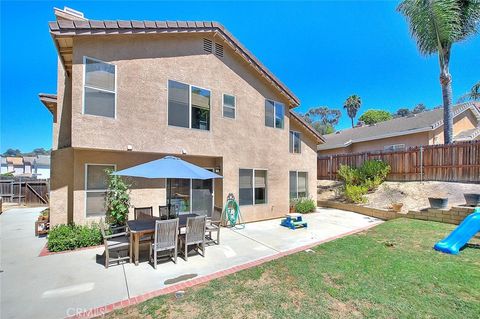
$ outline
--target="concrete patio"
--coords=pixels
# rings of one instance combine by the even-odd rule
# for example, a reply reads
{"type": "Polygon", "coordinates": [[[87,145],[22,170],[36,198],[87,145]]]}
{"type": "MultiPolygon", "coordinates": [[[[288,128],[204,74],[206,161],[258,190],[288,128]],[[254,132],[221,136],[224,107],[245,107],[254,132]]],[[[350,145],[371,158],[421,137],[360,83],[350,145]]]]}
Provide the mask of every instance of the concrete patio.
{"type": "Polygon", "coordinates": [[[140,265],[124,264],[105,269],[102,263],[103,248],[95,248],[40,257],[38,255],[46,243],[46,239],[34,237],[33,224],[42,208],[21,208],[8,210],[0,216],[1,240],[0,306],[2,319],[13,318],[62,318],[89,311],[96,308],[130,299],[147,294],[175,284],[187,277],[191,283],[200,278],[205,278],[233,267],[240,269],[245,268],[247,264],[270,257],[279,256],[312,245],[340,237],[381,222],[377,219],[342,210],[318,208],[316,213],[305,215],[305,219],[308,223],[308,228],[304,229],[292,230],[279,226],[279,219],[247,224],[244,229],[221,229],[221,245],[207,246],[205,259],[199,255],[191,255],[187,263],[180,257],[177,264],[169,261],[160,264],[156,270],[146,261],[146,251],[140,265]]]}

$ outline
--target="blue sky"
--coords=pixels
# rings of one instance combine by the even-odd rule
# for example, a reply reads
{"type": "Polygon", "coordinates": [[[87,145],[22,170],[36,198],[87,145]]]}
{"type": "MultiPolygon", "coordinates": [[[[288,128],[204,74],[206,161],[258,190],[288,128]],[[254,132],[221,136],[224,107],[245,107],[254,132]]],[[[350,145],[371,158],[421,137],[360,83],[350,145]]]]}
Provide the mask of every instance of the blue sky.
{"type": "MultiPolygon", "coordinates": [[[[90,2],[68,1],[10,2],[1,0],[1,138],[0,152],[13,148],[29,151],[37,147],[51,148],[52,116],[38,100],[38,92],[56,93],[56,52],[48,30],[47,22],[54,20],[53,7],[69,6],[84,12],[87,18],[97,19],[168,20],[216,20],[223,24],[301,99],[302,104],[298,111],[303,112],[313,106],[327,106],[341,109],[344,101],[351,94],[361,95],[363,104],[358,115],[371,108],[393,111],[401,107],[412,107],[421,102],[431,107],[441,104],[441,94],[438,79],[438,64],[436,56],[424,57],[418,53],[414,40],[410,37],[407,24],[403,17],[395,11],[398,1],[292,2],[244,2],[240,3],[220,2],[90,2]]],[[[480,79],[480,34],[454,46],[451,67],[455,100],[480,79]]],[[[344,110],[338,129],[349,127],[350,121],[344,110]]]]}

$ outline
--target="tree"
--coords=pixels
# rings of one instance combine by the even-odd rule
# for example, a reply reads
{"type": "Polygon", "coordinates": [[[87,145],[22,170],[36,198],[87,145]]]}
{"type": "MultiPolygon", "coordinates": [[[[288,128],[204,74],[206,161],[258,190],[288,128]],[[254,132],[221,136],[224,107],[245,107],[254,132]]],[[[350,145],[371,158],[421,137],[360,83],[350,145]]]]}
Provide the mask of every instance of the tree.
{"type": "Polygon", "coordinates": [[[440,73],[440,81],[442,93],[444,116],[444,134],[445,144],[449,144],[453,142],[452,82],[449,67],[452,45],[456,42],[460,41],[477,32],[478,24],[480,17],[480,0],[404,0],[397,8],[408,20],[411,34],[415,38],[420,53],[424,55],[438,54],[440,73]]]}
{"type": "Polygon", "coordinates": [[[480,101],[480,81],[479,81],[472,87],[470,91],[462,96],[458,101],[459,102],[464,102],[470,100],[476,101],[480,101]]]}
{"type": "Polygon", "coordinates": [[[21,156],[22,154],[22,152],[18,149],[14,149],[10,148],[6,150],[3,154],[3,156],[7,156],[12,157],[21,156]]]}
{"type": "Polygon", "coordinates": [[[365,113],[360,116],[359,121],[361,121],[368,125],[372,125],[381,122],[386,121],[392,119],[392,115],[388,112],[383,110],[378,110],[370,109],[372,110],[367,110],[365,113]]]}
{"type": "Polygon", "coordinates": [[[327,107],[316,107],[308,110],[308,111],[303,117],[306,121],[308,123],[318,132],[323,135],[333,133],[335,130],[334,126],[338,124],[341,114],[340,110],[335,109],[331,109],[327,107]]]}
{"type": "Polygon", "coordinates": [[[413,109],[412,112],[414,114],[418,114],[423,112],[427,110],[427,107],[422,103],[417,104],[413,109]]]}
{"type": "Polygon", "coordinates": [[[344,109],[346,109],[348,115],[351,119],[352,129],[354,126],[354,119],[360,107],[362,102],[360,97],[356,95],[350,95],[344,103],[344,109]]]}
{"type": "Polygon", "coordinates": [[[410,110],[407,108],[402,108],[398,109],[396,113],[394,115],[395,118],[401,117],[405,117],[411,114],[410,110]]]}

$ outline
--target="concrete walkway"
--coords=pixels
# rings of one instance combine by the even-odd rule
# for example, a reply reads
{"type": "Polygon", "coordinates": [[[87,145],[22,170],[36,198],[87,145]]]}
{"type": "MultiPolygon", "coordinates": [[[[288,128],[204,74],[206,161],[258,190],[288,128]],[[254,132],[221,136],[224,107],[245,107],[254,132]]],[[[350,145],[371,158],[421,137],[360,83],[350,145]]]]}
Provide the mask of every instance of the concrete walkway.
{"type": "Polygon", "coordinates": [[[53,255],[38,257],[39,253],[46,243],[46,238],[35,238],[33,224],[42,208],[9,209],[0,216],[0,239],[1,243],[0,270],[0,318],[62,318],[89,311],[92,309],[141,296],[144,300],[146,294],[166,287],[187,277],[193,279],[190,283],[195,282],[196,278],[208,278],[225,270],[235,268],[241,269],[255,261],[290,252],[301,247],[333,239],[380,222],[379,220],[354,213],[332,209],[317,209],[316,213],[304,216],[309,225],[307,229],[290,230],[279,226],[279,220],[274,220],[248,224],[242,230],[222,229],[221,236],[221,245],[207,246],[205,259],[199,255],[190,255],[187,263],[180,257],[177,264],[167,261],[159,264],[156,270],[148,263],[146,250],[139,266],[125,264],[105,269],[102,263],[103,248],[95,248],[53,255]]]}

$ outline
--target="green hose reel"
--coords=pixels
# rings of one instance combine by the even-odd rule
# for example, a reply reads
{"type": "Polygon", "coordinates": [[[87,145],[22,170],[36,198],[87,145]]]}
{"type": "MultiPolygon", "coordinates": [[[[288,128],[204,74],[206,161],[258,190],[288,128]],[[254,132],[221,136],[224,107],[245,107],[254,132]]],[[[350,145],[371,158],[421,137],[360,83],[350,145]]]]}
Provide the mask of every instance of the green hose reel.
{"type": "Polygon", "coordinates": [[[235,199],[234,195],[232,193],[228,194],[226,203],[222,213],[222,223],[226,225],[227,226],[234,227],[238,229],[240,228],[244,228],[244,224],[241,222],[241,218],[240,209],[239,205],[235,199]]]}

